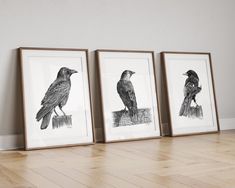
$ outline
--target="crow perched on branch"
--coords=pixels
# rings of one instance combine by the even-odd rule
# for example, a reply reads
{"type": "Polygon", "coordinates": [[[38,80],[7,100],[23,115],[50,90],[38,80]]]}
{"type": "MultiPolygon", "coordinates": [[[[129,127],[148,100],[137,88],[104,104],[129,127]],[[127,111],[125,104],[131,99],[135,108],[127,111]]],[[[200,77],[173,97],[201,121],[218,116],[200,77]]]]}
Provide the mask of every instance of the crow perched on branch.
{"type": "Polygon", "coordinates": [[[77,73],[77,71],[64,67],[62,67],[59,71],[56,79],[50,86],[41,102],[42,107],[41,108],[38,112],[36,116],[37,121],[40,121],[42,118],[41,129],[45,129],[48,127],[53,109],[55,113],[58,117],[58,115],[55,109],[58,105],[64,115],[66,115],[62,109],[62,108],[67,102],[69,95],[71,86],[71,82],[70,77],[72,74],[77,73]]]}
{"type": "Polygon", "coordinates": [[[120,79],[117,84],[117,91],[124,104],[125,108],[124,111],[126,111],[126,107],[128,109],[129,113],[130,116],[132,117],[136,115],[137,115],[138,110],[137,109],[137,103],[134,88],[131,81],[130,82],[130,78],[135,72],[129,70],[125,70],[122,74],[120,79]]]}

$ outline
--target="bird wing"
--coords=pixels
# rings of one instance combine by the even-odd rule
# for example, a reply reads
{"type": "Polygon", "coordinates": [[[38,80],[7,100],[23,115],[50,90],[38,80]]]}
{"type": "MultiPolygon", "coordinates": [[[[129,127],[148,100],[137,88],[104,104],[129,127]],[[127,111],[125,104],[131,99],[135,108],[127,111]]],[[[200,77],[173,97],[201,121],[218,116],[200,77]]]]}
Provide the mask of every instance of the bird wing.
{"type": "Polygon", "coordinates": [[[117,85],[117,90],[124,104],[128,109],[129,110],[133,112],[134,114],[137,110],[137,105],[136,98],[133,85],[132,85],[131,81],[120,80],[117,85]]]}
{"type": "Polygon", "coordinates": [[[185,97],[189,95],[187,94],[190,94],[192,91],[194,87],[193,83],[189,82],[185,85],[184,90],[184,95],[185,97]]]}
{"type": "Polygon", "coordinates": [[[44,98],[43,99],[41,103],[43,106],[39,111],[37,114],[36,119],[40,119],[39,120],[43,117],[50,111],[55,107],[60,104],[61,101],[69,95],[70,87],[70,82],[63,80],[58,80],[60,81],[55,81],[55,83],[51,84],[51,85],[47,91],[44,98]]]}
{"type": "Polygon", "coordinates": [[[45,94],[45,95],[42,101],[41,100],[41,105],[42,105],[48,100],[48,96],[50,96],[50,95],[59,84],[60,86],[60,82],[61,83],[64,81],[60,79],[56,79],[49,87],[45,94]]]}
{"type": "Polygon", "coordinates": [[[67,91],[68,93],[70,89],[70,82],[66,80],[57,80],[59,79],[56,80],[51,84],[46,93],[42,101],[41,100],[41,105],[44,105],[48,103],[51,103],[53,99],[59,98],[61,93],[63,96],[63,92],[65,95],[67,91]],[[68,92],[67,90],[68,88],[68,92]]]}

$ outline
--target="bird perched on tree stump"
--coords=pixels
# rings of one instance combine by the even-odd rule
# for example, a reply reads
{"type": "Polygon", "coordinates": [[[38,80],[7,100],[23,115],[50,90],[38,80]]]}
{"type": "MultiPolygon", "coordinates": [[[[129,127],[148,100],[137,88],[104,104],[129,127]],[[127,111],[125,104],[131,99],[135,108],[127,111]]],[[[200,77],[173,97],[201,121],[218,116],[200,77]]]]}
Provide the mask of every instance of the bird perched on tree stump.
{"type": "Polygon", "coordinates": [[[202,87],[199,87],[199,78],[196,72],[192,70],[188,70],[184,75],[188,76],[188,77],[185,82],[184,89],[184,99],[180,109],[179,116],[192,117],[196,117],[201,118],[203,117],[203,113],[202,106],[197,104],[196,100],[196,96],[202,89],[202,87]],[[197,106],[190,106],[193,100],[196,105],[197,106]]]}
{"type": "Polygon", "coordinates": [[[41,108],[38,112],[36,116],[37,121],[39,121],[42,119],[41,127],[39,128],[44,129],[48,127],[52,113],[55,112],[56,116],[59,116],[55,109],[57,105],[65,117],[66,115],[62,108],[65,104],[66,105],[69,95],[71,87],[71,83],[70,76],[75,73],[77,73],[77,71],[64,67],[62,67],[59,71],[56,79],[50,86],[41,102],[42,107],[41,108]]]}
{"type": "Polygon", "coordinates": [[[133,121],[135,121],[137,114],[137,103],[134,88],[130,79],[133,74],[135,74],[135,72],[129,70],[125,70],[121,75],[121,77],[117,84],[117,91],[125,107],[123,111],[125,114],[126,110],[127,107],[128,111],[128,112],[133,121]]]}

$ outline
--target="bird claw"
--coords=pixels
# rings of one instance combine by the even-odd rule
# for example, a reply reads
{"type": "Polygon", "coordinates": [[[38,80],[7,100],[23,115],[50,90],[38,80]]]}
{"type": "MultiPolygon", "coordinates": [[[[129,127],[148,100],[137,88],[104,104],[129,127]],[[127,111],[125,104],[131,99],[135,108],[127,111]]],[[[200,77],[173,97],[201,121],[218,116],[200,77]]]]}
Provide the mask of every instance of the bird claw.
{"type": "Polygon", "coordinates": [[[122,111],[125,115],[126,111],[126,110],[122,110],[122,111]]]}
{"type": "Polygon", "coordinates": [[[129,112],[126,110],[122,110],[122,114],[127,114],[129,112]]]}
{"type": "Polygon", "coordinates": [[[57,118],[59,116],[55,109],[54,110],[54,111],[56,115],[57,118]]]}
{"type": "Polygon", "coordinates": [[[63,110],[62,109],[61,107],[60,109],[64,116],[67,116],[63,110]]]}

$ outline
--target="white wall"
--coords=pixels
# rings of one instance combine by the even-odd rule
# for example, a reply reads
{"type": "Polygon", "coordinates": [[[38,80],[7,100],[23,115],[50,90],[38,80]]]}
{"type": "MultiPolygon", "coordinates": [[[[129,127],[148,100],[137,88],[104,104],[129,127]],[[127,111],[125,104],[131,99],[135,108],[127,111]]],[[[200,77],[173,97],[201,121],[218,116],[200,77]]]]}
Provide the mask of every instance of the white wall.
{"type": "MultiPolygon", "coordinates": [[[[23,125],[22,118],[22,108],[20,90],[19,62],[17,59],[17,53],[16,48],[25,46],[30,47],[52,47],[87,48],[92,52],[90,56],[90,66],[93,103],[95,111],[96,127],[101,127],[100,115],[98,112],[100,101],[96,94],[98,89],[96,78],[97,77],[96,66],[94,60],[94,50],[98,48],[125,49],[134,49],[153,50],[158,53],[163,50],[180,51],[199,51],[212,52],[212,57],[214,70],[219,116],[220,118],[225,119],[235,118],[235,101],[234,103],[235,82],[233,77],[235,68],[235,13],[234,9],[235,5],[235,0],[115,0],[42,0],[38,1],[34,0],[0,0],[0,64],[1,68],[0,79],[0,135],[21,134],[23,125]]],[[[160,77],[159,70],[159,55],[156,54],[157,65],[158,69],[158,77],[160,77]]],[[[166,114],[163,110],[163,120],[166,121],[166,114]]]]}

